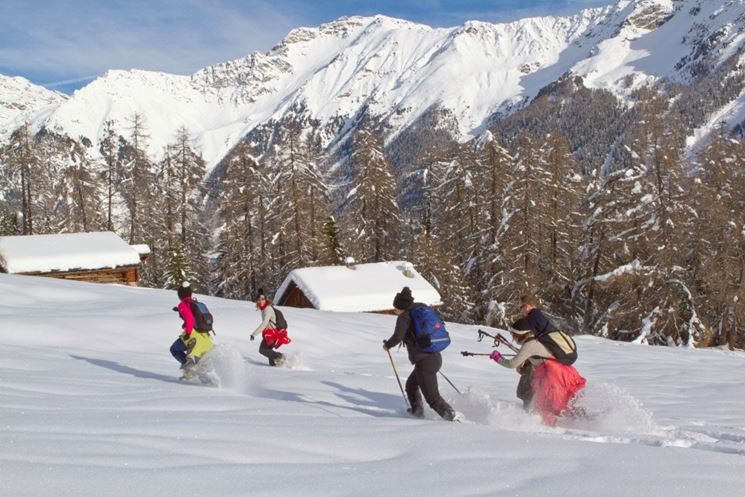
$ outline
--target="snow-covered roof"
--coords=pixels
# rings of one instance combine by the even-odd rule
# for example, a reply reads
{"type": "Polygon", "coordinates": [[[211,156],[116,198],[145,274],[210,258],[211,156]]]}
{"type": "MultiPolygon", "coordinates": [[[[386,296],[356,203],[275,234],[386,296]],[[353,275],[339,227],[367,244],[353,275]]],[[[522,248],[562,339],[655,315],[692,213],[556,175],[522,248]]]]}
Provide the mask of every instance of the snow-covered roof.
{"type": "Polygon", "coordinates": [[[441,298],[437,290],[418,273],[410,263],[403,261],[379,262],[349,266],[333,266],[302,268],[291,271],[277,291],[276,295],[277,299],[282,296],[293,282],[301,290],[316,309],[343,312],[363,312],[393,309],[392,302],[394,297],[405,285],[410,288],[415,301],[431,305],[441,305],[441,298]]]}
{"type": "Polygon", "coordinates": [[[140,255],[149,255],[151,252],[149,245],[145,244],[132,244],[131,247],[137,251],[140,255]]]}
{"type": "Polygon", "coordinates": [[[138,252],[113,232],[96,232],[92,233],[78,233],[18,236],[0,236],[0,258],[7,273],[26,273],[99,269],[138,265],[141,257],[138,252]]]}

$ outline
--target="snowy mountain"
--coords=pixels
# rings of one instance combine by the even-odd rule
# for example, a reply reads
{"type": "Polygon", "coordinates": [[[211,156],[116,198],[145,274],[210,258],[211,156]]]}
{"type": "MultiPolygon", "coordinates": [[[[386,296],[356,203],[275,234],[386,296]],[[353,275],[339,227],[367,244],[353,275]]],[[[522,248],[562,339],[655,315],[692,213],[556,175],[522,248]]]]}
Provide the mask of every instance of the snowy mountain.
{"type": "Polygon", "coordinates": [[[0,137],[6,137],[26,120],[44,120],[48,113],[56,109],[66,101],[67,97],[59,92],[51,91],[43,87],[36,85],[21,77],[9,77],[0,75],[0,137]]]}
{"type": "MultiPolygon", "coordinates": [[[[293,358],[294,368],[269,368],[248,335],[261,318],[252,303],[199,296],[213,311],[217,333],[213,367],[222,384],[218,389],[178,381],[179,368],[167,350],[180,331],[179,320],[172,310],[177,292],[0,274],[0,341],[0,459],[2,495],[13,496],[107,497],[158,496],[167,497],[260,495],[270,497],[481,495],[574,497],[579,496],[733,497],[741,495],[745,480],[745,383],[741,381],[744,353],[710,349],[669,348],[614,342],[587,336],[576,337],[579,349],[578,370],[589,380],[582,402],[598,416],[549,429],[519,407],[514,391],[519,376],[483,357],[461,357],[459,350],[489,352],[489,344],[476,342],[476,327],[447,323],[454,343],[443,352],[443,372],[463,394],[440,380],[440,392],[468,419],[465,423],[447,423],[427,408],[426,419],[409,418],[388,357],[379,344],[394,330],[394,316],[283,308],[293,342],[280,349],[293,358]]],[[[391,351],[400,375],[407,376],[411,369],[403,349],[391,351]]]]}
{"type": "MultiPolygon", "coordinates": [[[[354,128],[363,115],[385,122],[388,143],[400,133],[436,111],[435,127],[442,126],[459,142],[481,134],[492,122],[525,106],[542,88],[569,74],[582,77],[587,87],[607,89],[623,100],[638,86],[663,79],[680,82],[691,81],[740,53],[744,38],[745,0],[621,0],[614,5],[599,9],[589,9],[569,17],[540,17],[499,24],[471,21],[454,28],[436,28],[382,16],[342,18],[315,28],[296,28],[266,54],[255,53],[241,59],[211,66],[187,76],[141,71],[110,71],[66,99],[59,98],[52,113],[35,114],[43,99],[30,93],[23,98],[36,102],[23,116],[39,127],[57,128],[74,137],[84,136],[95,142],[102,134],[103,123],[112,119],[122,135],[127,136],[128,120],[136,111],[144,117],[150,138],[149,153],[155,158],[160,157],[166,144],[172,142],[177,127],[186,126],[210,168],[219,162],[247,134],[289,119],[320,130],[323,148],[332,146],[354,128]]],[[[726,102],[711,122],[727,120],[736,125],[744,115],[740,98],[735,102],[726,102]]],[[[705,126],[695,136],[703,136],[710,127],[705,126]]],[[[0,102],[13,101],[0,93],[0,102]]]]}

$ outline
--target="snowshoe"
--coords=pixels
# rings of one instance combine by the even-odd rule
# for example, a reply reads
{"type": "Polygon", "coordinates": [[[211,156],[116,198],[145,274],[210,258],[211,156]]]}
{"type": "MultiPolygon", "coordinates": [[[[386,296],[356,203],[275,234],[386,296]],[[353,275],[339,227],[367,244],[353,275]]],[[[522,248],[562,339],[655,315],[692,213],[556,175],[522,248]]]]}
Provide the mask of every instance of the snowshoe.
{"type": "Polygon", "coordinates": [[[465,417],[462,413],[455,411],[455,413],[451,421],[455,422],[460,423],[465,421],[465,417]]]}

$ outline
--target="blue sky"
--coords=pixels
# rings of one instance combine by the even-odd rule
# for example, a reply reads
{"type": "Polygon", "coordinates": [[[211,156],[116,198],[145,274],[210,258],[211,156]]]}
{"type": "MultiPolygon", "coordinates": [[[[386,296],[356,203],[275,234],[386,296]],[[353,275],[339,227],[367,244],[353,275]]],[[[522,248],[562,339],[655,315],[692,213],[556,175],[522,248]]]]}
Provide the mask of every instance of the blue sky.
{"type": "Polygon", "coordinates": [[[3,10],[0,20],[0,74],[25,77],[35,83],[66,92],[79,88],[108,69],[125,69],[134,68],[188,74],[208,65],[242,57],[254,51],[267,51],[291,29],[300,26],[315,26],[343,16],[382,14],[440,27],[459,25],[470,19],[492,22],[503,22],[531,16],[575,14],[584,8],[613,4],[617,0],[385,0],[379,1],[357,0],[340,1],[322,0],[308,1],[290,0],[58,0],[2,0],[3,10]]]}

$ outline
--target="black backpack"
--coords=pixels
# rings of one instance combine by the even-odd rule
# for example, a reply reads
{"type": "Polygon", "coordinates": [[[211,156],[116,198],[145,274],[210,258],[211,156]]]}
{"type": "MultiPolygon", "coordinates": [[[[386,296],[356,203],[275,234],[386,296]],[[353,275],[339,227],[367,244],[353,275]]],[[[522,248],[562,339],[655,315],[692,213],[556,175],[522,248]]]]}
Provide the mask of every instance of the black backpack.
{"type": "Polygon", "coordinates": [[[213,331],[213,317],[205,304],[194,299],[193,299],[190,307],[195,320],[194,328],[199,332],[207,333],[208,332],[213,331]]]}
{"type": "Polygon", "coordinates": [[[275,325],[277,329],[282,330],[286,330],[288,325],[286,320],[281,312],[275,307],[274,306],[275,318],[276,320],[275,325]]]}
{"type": "Polygon", "coordinates": [[[572,338],[567,334],[561,331],[556,330],[541,334],[535,338],[548,349],[557,361],[562,364],[569,365],[573,364],[577,359],[577,349],[576,344],[572,338]]]}

